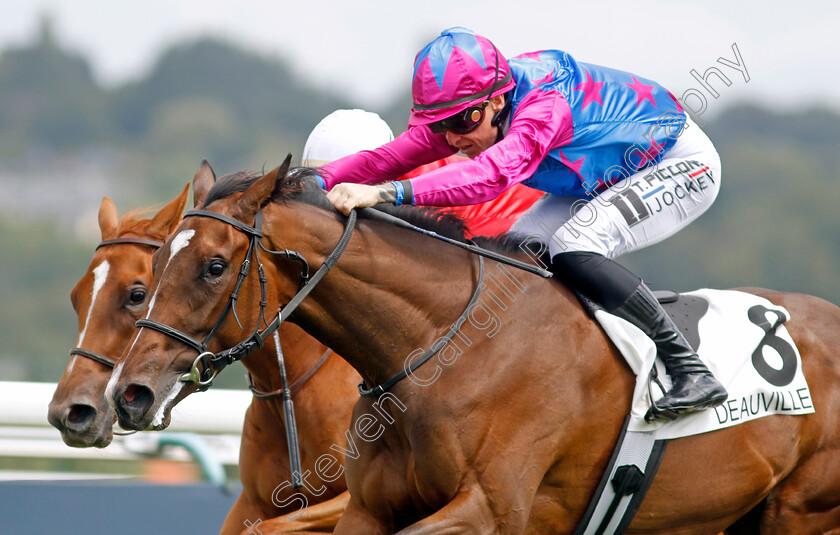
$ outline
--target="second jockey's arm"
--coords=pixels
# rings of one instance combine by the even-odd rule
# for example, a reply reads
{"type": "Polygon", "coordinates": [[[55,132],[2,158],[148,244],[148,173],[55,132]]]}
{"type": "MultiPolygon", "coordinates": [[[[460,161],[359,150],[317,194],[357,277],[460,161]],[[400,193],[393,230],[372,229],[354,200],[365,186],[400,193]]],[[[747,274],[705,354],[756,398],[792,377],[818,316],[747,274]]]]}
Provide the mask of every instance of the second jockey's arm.
{"type": "Polygon", "coordinates": [[[397,189],[394,182],[374,186],[349,183],[344,183],[338,184],[327,193],[327,197],[337,210],[345,215],[349,215],[350,211],[355,208],[369,207],[381,203],[395,203],[397,200],[397,189]]]}

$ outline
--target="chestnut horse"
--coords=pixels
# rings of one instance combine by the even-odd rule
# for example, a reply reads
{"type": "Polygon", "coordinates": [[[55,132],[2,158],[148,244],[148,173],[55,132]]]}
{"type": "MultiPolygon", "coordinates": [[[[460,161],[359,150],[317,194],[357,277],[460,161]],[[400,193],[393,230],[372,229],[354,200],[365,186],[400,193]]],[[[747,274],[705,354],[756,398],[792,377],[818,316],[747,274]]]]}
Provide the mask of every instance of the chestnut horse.
{"type": "Polygon", "coordinates": [[[188,198],[189,188],[188,184],[181,193],[150,219],[139,219],[140,212],[129,212],[120,222],[116,207],[111,199],[104,197],[99,212],[99,225],[102,239],[86,272],[72,290],[70,296],[78,321],[79,336],[67,366],[58,384],[48,411],[48,421],[61,432],[62,438],[67,445],[77,447],[106,447],[112,442],[115,413],[105,401],[104,390],[117,358],[121,355],[134,329],[134,323],[146,313],[148,291],[152,284],[152,254],[178,225],[188,198]]]}
{"type": "MultiPolygon", "coordinates": [[[[49,407],[48,420],[61,432],[64,442],[73,447],[107,447],[113,438],[114,411],[105,401],[104,392],[117,358],[122,354],[135,330],[134,323],[146,313],[152,280],[152,255],[179,223],[188,198],[188,186],[151,219],[139,219],[140,211],[127,213],[120,221],[113,202],[105,196],[98,214],[102,239],[87,271],[71,292],[71,298],[79,320],[79,338],[49,407]]],[[[276,517],[301,510],[301,502],[287,499],[294,491],[275,492],[278,486],[291,479],[282,408],[276,400],[256,397],[246,413],[240,455],[240,474],[244,489],[227,517],[222,534],[237,534],[246,530],[245,521],[263,520],[259,530],[265,534],[294,529],[332,529],[349,497],[343,477],[337,479],[329,490],[316,495],[305,489],[301,490],[310,505],[339,494],[319,507],[311,507],[293,523],[276,517]]],[[[317,368],[313,367],[327,349],[297,327],[291,324],[281,330],[282,344],[287,354],[288,379],[293,385],[301,426],[300,437],[304,461],[310,461],[329,450],[329,445],[340,439],[356,398],[357,373],[340,358],[330,357],[317,368]]],[[[281,384],[273,344],[255,353],[247,363],[255,386],[271,390],[281,384]]],[[[207,166],[201,176],[214,180],[207,166]]]]}
{"type": "MultiPolygon", "coordinates": [[[[386,393],[358,400],[343,450],[347,452],[346,476],[352,498],[336,529],[335,534],[570,533],[582,515],[608,461],[631,400],[634,377],[619,354],[569,290],[559,283],[491,264],[482,275],[478,257],[423,235],[372,219],[359,218],[355,231],[345,243],[355,212],[348,220],[333,210],[318,187],[298,173],[287,178],[288,161],[257,180],[220,180],[204,199],[204,212],[188,213],[168,243],[156,255],[154,303],[108,388],[122,427],[144,429],[184,391],[181,380],[193,367],[197,353],[185,340],[200,340],[209,334],[227,306],[244,260],[258,240],[264,250],[285,251],[266,262],[267,310],[298,307],[281,313],[343,356],[361,374],[366,389],[386,383],[386,393]],[[330,270],[301,302],[300,264],[290,260],[291,250],[315,267],[334,262],[336,244],[345,251],[330,270]],[[418,355],[434,345],[442,350],[420,368],[418,355]]],[[[713,534],[728,529],[730,533],[840,533],[840,364],[834,350],[840,346],[840,308],[812,296],[751,289],[792,313],[787,327],[800,350],[816,413],[803,416],[770,416],[711,433],[673,440],[628,533],[713,534]]],[[[248,331],[258,326],[260,291],[255,275],[246,279],[239,294],[239,314],[248,331]]],[[[242,339],[229,316],[206,347],[219,351],[242,339]]]]}

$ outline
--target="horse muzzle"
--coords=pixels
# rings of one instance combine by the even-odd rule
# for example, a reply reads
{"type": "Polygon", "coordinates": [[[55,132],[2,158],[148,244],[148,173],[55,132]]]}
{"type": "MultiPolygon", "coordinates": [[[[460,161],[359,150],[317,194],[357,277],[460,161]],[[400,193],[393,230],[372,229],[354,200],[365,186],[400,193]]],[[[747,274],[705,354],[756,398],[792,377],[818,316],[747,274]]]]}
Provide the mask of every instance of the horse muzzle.
{"type": "Polygon", "coordinates": [[[88,403],[79,402],[71,404],[56,405],[51,404],[48,414],[48,422],[61,432],[62,440],[70,447],[94,447],[103,448],[109,445],[113,438],[112,428],[113,420],[113,413],[107,406],[103,409],[88,403]]]}

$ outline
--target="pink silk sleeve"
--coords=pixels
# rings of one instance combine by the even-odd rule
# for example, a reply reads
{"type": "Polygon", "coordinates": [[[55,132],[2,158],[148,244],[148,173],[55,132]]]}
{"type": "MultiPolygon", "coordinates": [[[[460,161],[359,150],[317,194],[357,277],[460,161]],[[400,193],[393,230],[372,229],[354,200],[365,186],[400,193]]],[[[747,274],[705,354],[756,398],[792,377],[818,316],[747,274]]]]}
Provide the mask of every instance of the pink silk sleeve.
{"type": "Polygon", "coordinates": [[[410,128],[385,145],[370,151],[363,151],[346,156],[322,167],[322,177],[328,191],[338,183],[347,182],[365,184],[376,184],[393,180],[419,166],[451,155],[457,151],[448,144],[442,134],[435,134],[425,125],[410,128]]]}
{"type": "Polygon", "coordinates": [[[411,179],[414,204],[436,206],[454,206],[474,204],[495,198],[508,188],[529,178],[552,149],[568,143],[574,135],[571,110],[565,98],[559,92],[534,90],[522,100],[512,119],[510,127],[504,138],[471,160],[460,161],[411,179]]]}

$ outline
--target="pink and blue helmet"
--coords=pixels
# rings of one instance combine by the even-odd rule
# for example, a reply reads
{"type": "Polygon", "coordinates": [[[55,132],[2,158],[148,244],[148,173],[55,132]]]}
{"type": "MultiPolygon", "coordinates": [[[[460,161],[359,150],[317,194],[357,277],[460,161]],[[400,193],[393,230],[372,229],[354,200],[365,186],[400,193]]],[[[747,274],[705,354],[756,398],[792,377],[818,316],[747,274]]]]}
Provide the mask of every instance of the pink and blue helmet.
{"type": "Polygon", "coordinates": [[[409,120],[409,126],[428,124],[447,118],[471,106],[508,91],[514,87],[515,83],[512,78],[510,68],[505,58],[489,40],[465,28],[454,27],[444,31],[418,53],[415,60],[412,85],[413,105],[409,120]]]}

